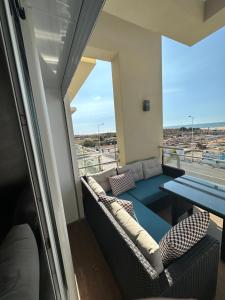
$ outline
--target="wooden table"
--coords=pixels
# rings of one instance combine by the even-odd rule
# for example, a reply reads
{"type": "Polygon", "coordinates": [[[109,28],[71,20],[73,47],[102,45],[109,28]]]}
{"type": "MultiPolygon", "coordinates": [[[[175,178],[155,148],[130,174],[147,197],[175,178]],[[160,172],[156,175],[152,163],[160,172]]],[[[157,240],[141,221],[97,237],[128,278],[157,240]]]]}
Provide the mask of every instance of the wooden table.
{"type": "Polygon", "coordinates": [[[222,218],[223,220],[222,238],[221,247],[221,257],[224,262],[225,260],[225,186],[220,185],[204,180],[194,177],[184,175],[179,177],[160,186],[160,189],[168,193],[172,194],[174,198],[174,202],[172,210],[172,215],[173,223],[177,223],[177,216],[178,218],[177,209],[179,206],[179,202],[181,199],[210,212],[222,218]]]}

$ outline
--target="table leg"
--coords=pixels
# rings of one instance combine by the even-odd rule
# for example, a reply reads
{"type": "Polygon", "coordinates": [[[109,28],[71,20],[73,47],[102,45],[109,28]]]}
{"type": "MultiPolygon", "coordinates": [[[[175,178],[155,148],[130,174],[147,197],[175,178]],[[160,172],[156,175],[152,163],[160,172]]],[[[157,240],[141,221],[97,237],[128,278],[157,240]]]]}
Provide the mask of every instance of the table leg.
{"type": "Polygon", "coordinates": [[[178,220],[180,216],[180,212],[178,206],[177,199],[174,198],[173,200],[172,207],[172,226],[175,226],[178,222],[178,220]]]}
{"type": "Polygon", "coordinates": [[[193,214],[193,206],[189,209],[188,210],[188,216],[194,215],[193,214]]]}
{"type": "Polygon", "coordinates": [[[223,225],[222,234],[221,249],[221,258],[225,263],[225,219],[223,219],[223,225]]]}
{"type": "Polygon", "coordinates": [[[188,213],[188,216],[191,216],[193,213],[193,205],[185,201],[182,198],[176,197],[173,198],[172,207],[172,224],[173,226],[177,224],[179,222],[179,218],[185,213],[188,213]]]}

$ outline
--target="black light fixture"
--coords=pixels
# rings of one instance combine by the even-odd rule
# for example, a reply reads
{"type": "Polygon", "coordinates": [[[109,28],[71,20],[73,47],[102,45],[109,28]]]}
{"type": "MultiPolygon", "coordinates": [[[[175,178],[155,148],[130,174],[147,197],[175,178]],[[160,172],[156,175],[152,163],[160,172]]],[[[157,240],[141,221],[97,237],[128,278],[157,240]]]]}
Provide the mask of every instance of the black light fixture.
{"type": "Polygon", "coordinates": [[[143,100],[143,111],[144,111],[147,112],[145,111],[150,111],[150,100],[143,100]]]}

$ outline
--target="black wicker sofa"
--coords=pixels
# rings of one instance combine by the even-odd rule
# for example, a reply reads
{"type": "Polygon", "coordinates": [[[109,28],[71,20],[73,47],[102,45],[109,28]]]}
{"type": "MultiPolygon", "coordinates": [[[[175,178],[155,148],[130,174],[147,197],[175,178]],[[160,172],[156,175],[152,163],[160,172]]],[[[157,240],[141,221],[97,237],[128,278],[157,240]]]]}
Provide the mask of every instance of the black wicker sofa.
{"type": "MultiPolygon", "coordinates": [[[[83,193],[83,197],[85,216],[94,233],[103,254],[111,269],[121,291],[123,299],[137,299],[151,297],[161,297],[190,298],[204,300],[209,300],[214,298],[216,289],[219,257],[219,242],[212,237],[208,235],[193,247],[184,255],[167,266],[161,274],[157,275],[155,271],[150,264],[103,204],[99,201],[98,197],[89,186],[85,177],[81,178],[83,193]]],[[[150,211],[150,215],[156,214],[147,207],[145,208],[150,211]]],[[[167,172],[174,172],[174,169],[168,169],[167,172]]],[[[160,218],[157,214],[155,217],[160,218]]]]}

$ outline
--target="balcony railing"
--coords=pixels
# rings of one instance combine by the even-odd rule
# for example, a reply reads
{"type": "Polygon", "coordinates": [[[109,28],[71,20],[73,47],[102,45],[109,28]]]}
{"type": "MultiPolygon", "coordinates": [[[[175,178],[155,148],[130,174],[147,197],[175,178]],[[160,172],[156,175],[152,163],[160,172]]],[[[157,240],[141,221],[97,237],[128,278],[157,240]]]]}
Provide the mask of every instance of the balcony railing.
{"type": "MultiPolygon", "coordinates": [[[[162,160],[163,164],[174,166],[184,169],[186,172],[188,174],[215,182],[221,184],[225,184],[225,160],[218,159],[214,157],[206,156],[203,155],[203,152],[199,152],[198,151],[199,155],[194,154],[197,153],[191,149],[185,150],[184,148],[168,146],[161,146],[159,147],[162,152],[162,160]]],[[[100,151],[92,148],[89,148],[77,145],[76,153],[78,160],[78,165],[81,176],[98,172],[102,171],[110,167],[115,167],[119,165],[118,152],[117,147],[100,149],[100,151]]]]}
{"type": "Polygon", "coordinates": [[[190,149],[186,150],[183,148],[167,146],[160,146],[162,153],[162,160],[163,164],[174,166],[178,168],[181,168],[185,170],[187,174],[209,180],[221,184],[225,184],[225,159],[218,159],[202,151],[196,152],[195,150],[190,149]],[[195,154],[197,153],[200,155],[195,154]]]}
{"type": "Polygon", "coordinates": [[[81,176],[88,174],[90,174],[102,171],[106,169],[110,166],[118,166],[118,151],[116,147],[111,148],[107,148],[105,147],[98,150],[91,148],[84,147],[79,145],[75,145],[77,146],[76,156],[77,154],[79,172],[81,176]]]}

